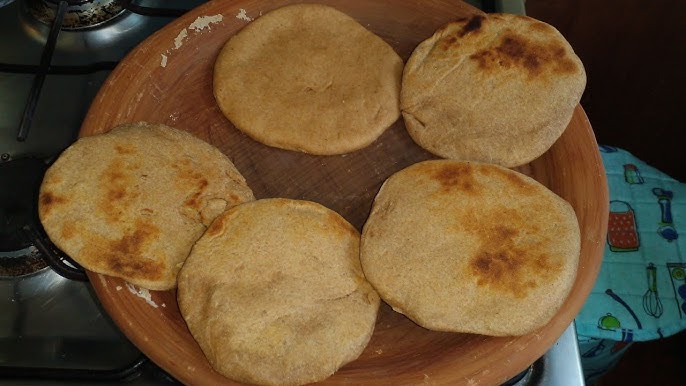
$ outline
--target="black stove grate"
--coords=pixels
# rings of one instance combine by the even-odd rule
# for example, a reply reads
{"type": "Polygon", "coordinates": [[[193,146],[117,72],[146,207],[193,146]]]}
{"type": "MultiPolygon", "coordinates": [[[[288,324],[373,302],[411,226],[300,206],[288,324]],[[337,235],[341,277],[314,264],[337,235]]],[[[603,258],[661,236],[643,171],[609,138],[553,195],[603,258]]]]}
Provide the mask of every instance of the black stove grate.
{"type": "Polygon", "coordinates": [[[49,33],[47,41],[42,53],[39,66],[35,75],[29,95],[20,123],[16,137],[18,141],[23,141],[27,138],[40,94],[50,65],[64,17],[68,5],[67,1],[60,1],[58,5],[58,9],[49,33]]]}
{"type": "MultiPolygon", "coordinates": [[[[56,66],[50,65],[45,72],[49,75],[80,75],[103,71],[112,70],[117,66],[118,62],[107,61],[105,62],[95,62],[87,65],[79,66],[56,66]]],[[[41,65],[25,65],[0,63],[0,72],[19,74],[38,74],[41,65]]]]}
{"type": "Polygon", "coordinates": [[[0,366],[0,377],[7,379],[15,378],[24,379],[54,379],[86,381],[116,381],[125,380],[136,376],[141,370],[141,368],[150,360],[142,355],[137,360],[122,369],[104,370],[57,368],[29,367],[6,367],[0,366]]]}
{"type": "MultiPolygon", "coordinates": [[[[69,2],[68,0],[57,1],[57,10],[55,18],[52,23],[48,37],[42,53],[39,65],[21,65],[0,63],[0,72],[31,74],[35,74],[33,82],[17,132],[16,141],[24,141],[28,136],[37,104],[47,74],[54,74],[77,75],[91,73],[103,70],[113,70],[118,62],[97,62],[82,66],[51,66],[52,58],[69,2]]],[[[135,4],[132,0],[127,0],[123,5],[126,10],[143,16],[158,17],[177,17],[186,13],[189,9],[146,7],[135,4]]]]}

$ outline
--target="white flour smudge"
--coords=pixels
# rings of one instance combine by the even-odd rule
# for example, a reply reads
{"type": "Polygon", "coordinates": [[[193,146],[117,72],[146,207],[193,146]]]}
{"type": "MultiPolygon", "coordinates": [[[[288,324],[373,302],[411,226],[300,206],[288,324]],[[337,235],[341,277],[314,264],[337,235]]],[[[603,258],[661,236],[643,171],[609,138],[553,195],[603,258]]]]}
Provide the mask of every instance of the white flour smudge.
{"type": "Polygon", "coordinates": [[[188,36],[188,32],[186,28],[182,29],[174,40],[174,49],[179,49],[183,44],[183,40],[188,36]]]}
{"type": "Polygon", "coordinates": [[[239,13],[235,16],[237,19],[242,20],[249,22],[254,20],[254,19],[248,16],[246,10],[241,8],[240,10],[239,8],[239,13]]]}
{"type": "Polygon", "coordinates": [[[181,30],[174,40],[174,47],[167,50],[161,55],[161,59],[160,66],[164,68],[168,65],[169,56],[173,51],[182,47],[185,39],[189,36],[189,30],[196,32],[202,31],[206,29],[211,31],[211,24],[223,22],[223,14],[216,14],[218,15],[201,16],[197,17],[188,27],[181,30]]]}
{"type": "Polygon", "coordinates": [[[189,29],[198,31],[207,28],[209,31],[211,28],[211,24],[220,22],[224,19],[222,14],[216,14],[218,15],[206,16],[199,16],[194,22],[189,25],[189,29]]]}
{"type": "Polygon", "coordinates": [[[144,299],[147,303],[155,308],[158,308],[158,305],[153,301],[150,293],[148,289],[142,288],[137,289],[135,286],[129,283],[125,283],[130,292],[139,297],[144,299]]]}

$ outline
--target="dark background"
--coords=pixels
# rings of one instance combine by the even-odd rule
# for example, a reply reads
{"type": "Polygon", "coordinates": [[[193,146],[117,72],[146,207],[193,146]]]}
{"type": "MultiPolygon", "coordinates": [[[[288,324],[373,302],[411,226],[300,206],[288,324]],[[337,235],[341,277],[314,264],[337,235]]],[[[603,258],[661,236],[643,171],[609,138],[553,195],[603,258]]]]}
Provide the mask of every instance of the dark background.
{"type": "Polygon", "coordinates": [[[569,41],[585,65],[588,81],[581,103],[589,117],[599,143],[619,147],[629,151],[639,158],[680,181],[686,181],[686,142],[684,132],[686,128],[681,116],[686,109],[686,0],[526,0],[526,14],[554,25],[569,41]]]}
{"type": "MultiPolygon", "coordinates": [[[[581,103],[589,117],[599,143],[623,148],[649,164],[678,180],[686,183],[686,142],[684,132],[686,128],[681,116],[686,110],[686,0],[526,0],[526,10],[528,15],[552,24],[567,38],[585,65],[588,81],[581,103]]],[[[600,381],[600,385],[686,385],[686,332],[662,340],[633,344],[617,366],[600,381]]]]}

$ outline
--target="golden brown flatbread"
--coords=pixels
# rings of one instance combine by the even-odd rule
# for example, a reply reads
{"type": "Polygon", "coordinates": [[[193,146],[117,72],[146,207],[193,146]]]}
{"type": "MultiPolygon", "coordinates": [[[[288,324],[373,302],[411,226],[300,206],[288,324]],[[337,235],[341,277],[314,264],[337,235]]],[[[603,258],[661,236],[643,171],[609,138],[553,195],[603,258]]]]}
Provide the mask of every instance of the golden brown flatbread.
{"type": "Polygon", "coordinates": [[[575,213],[569,204],[539,183],[524,175],[497,165],[449,160],[434,160],[417,163],[392,175],[382,186],[374,201],[371,213],[363,229],[361,245],[361,261],[365,275],[384,301],[420,325],[428,329],[499,336],[527,334],[548,323],[566,299],[575,279],[580,249],[580,233],[575,213]]]}
{"type": "Polygon", "coordinates": [[[193,245],[213,219],[229,207],[255,199],[245,180],[229,159],[216,148],[187,132],[156,124],[138,123],[119,126],[104,134],[81,138],[64,151],[46,173],[40,189],[39,204],[39,216],[45,230],[54,244],[86,269],[108,275],[120,277],[131,283],[153,290],[163,290],[175,287],[177,273],[193,245]]]}
{"type": "Polygon", "coordinates": [[[511,167],[527,163],[544,153],[559,137],[567,126],[585,88],[586,78],[584,67],[568,42],[554,27],[530,17],[506,14],[479,14],[449,24],[441,28],[431,37],[418,45],[405,66],[402,82],[401,109],[408,132],[419,145],[431,152],[445,158],[489,162],[511,167]]]}
{"type": "Polygon", "coordinates": [[[320,381],[332,375],[339,367],[357,358],[366,346],[373,332],[380,301],[378,296],[365,279],[359,261],[359,232],[336,212],[312,202],[286,199],[263,199],[232,208],[216,219],[196,244],[179,274],[178,293],[179,308],[191,332],[215,370],[232,379],[246,383],[293,385],[320,381]]]}
{"type": "Polygon", "coordinates": [[[236,127],[254,139],[269,146],[321,155],[342,154],[365,147],[371,143],[400,116],[399,98],[403,61],[388,44],[347,15],[329,6],[313,4],[297,4],[276,9],[252,21],[226,43],[216,61],[214,71],[214,95],[223,113],[236,127]]]}

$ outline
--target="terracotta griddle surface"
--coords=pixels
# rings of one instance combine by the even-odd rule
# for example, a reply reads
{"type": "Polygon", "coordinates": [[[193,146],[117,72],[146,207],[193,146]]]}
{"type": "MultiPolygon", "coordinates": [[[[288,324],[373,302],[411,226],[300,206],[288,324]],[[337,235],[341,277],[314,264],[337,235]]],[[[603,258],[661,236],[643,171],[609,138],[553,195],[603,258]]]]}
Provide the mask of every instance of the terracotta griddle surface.
{"type": "MultiPolygon", "coordinates": [[[[414,144],[400,119],[369,147],[353,153],[337,156],[314,156],[267,147],[252,140],[235,129],[218,108],[212,95],[212,73],[215,57],[227,39],[249,22],[236,16],[243,13],[252,18],[293,1],[227,1],[207,3],[169,24],[134,49],[111,74],[94,101],[81,128],[81,136],[105,132],[118,124],[142,121],[162,123],[191,132],[214,145],[229,156],[246,178],[257,198],[284,197],[316,201],[340,213],[359,229],[364,224],[374,197],[383,181],[394,172],[420,160],[435,158],[414,144]],[[207,24],[205,28],[191,28],[198,17],[222,15],[222,21],[207,24]],[[185,28],[188,35],[180,41],[176,39],[185,28]]],[[[571,203],[576,211],[582,229],[582,248],[578,274],[572,293],[560,311],[547,326],[532,334],[511,338],[495,338],[477,335],[432,332],[419,327],[383,304],[371,342],[359,359],[345,366],[324,383],[331,384],[432,384],[468,385],[499,384],[519,373],[547,351],[572,321],[590,292],[600,267],[607,223],[608,201],[606,179],[591,127],[581,107],[577,108],[566,132],[546,154],[520,170],[534,177],[571,203]]],[[[187,328],[177,308],[175,291],[152,292],[150,301],[136,294],[122,280],[89,272],[89,276],[99,298],[109,314],[133,343],[156,363],[184,383],[213,385],[233,383],[212,370],[187,328]]],[[[416,45],[445,23],[480,11],[458,1],[342,1],[319,1],[331,5],[355,18],[363,25],[383,38],[406,60],[416,45]]]]}

